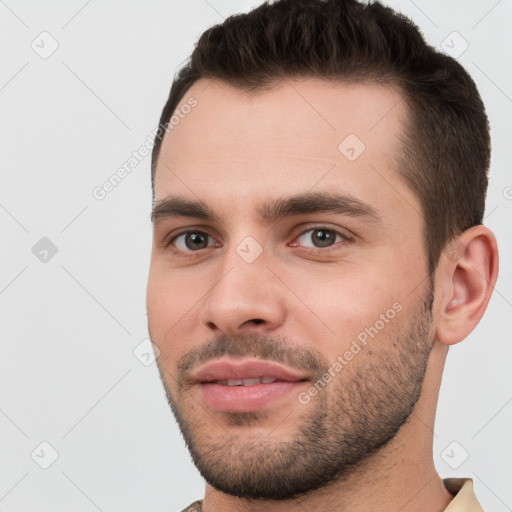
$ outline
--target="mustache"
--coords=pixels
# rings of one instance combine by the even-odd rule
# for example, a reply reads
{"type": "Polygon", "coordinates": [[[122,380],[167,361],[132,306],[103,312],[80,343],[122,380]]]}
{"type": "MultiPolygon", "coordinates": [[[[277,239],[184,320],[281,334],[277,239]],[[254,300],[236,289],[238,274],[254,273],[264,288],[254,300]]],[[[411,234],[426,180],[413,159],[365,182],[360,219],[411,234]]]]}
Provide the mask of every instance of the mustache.
{"type": "Polygon", "coordinates": [[[179,387],[183,387],[187,381],[190,372],[196,367],[223,356],[240,357],[253,357],[282,364],[294,369],[304,371],[318,377],[327,371],[329,367],[327,360],[317,351],[288,341],[281,337],[268,337],[255,333],[244,333],[236,336],[221,335],[191,350],[181,357],[178,363],[177,372],[178,383],[179,387]]]}

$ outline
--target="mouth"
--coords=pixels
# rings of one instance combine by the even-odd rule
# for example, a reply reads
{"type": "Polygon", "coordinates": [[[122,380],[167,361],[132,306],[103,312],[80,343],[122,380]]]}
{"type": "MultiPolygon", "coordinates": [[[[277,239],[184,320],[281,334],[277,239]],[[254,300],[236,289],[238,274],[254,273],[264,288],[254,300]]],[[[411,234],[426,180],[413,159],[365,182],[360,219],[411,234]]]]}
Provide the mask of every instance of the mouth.
{"type": "Polygon", "coordinates": [[[235,379],[228,379],[212,381],[213,383],[225,386],[251,386],[259,384],[269,384],[277,381],[277,378],[265,376],[260,378],[235,379]]]}
{"type": "Polygon", "coordinates": [[[203,399],[209,407],[218,411],[229,412],[245,412],[259,410],[277,401],[286,399],[290,400],[292,392],[297,391],[309,381],[309,376],[304,373],[277,363],[251,358],[242,358],[234,359],[222,358],[215,361],[205,364],[192,373],[191,381],[200,387],[203,399]]]}

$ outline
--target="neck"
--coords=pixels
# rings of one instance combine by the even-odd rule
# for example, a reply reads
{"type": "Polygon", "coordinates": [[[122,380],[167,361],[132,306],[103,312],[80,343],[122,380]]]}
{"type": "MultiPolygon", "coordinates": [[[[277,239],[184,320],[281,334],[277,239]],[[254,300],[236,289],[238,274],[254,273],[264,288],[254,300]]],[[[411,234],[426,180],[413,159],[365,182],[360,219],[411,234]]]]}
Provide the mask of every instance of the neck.
{"type": "Polygon", "coordinates": [[[204,512],[284,512],[300,505],[297,509],[348,512],[388,512],[392,510],[403,512],[443,512],[453,497],[446,489],[434,466],[432,455],[435,412],[446,352],[446,347],[435,341],[425,376],[422,393],[407,422],[402,426],[397,435],[376,453],[364,460],[348,474],[342,475],[339,479],[324,487],[299,497],[283,501],[263,500],[247,500],[224,494],[207,484],[203,507],[204,512]]]}

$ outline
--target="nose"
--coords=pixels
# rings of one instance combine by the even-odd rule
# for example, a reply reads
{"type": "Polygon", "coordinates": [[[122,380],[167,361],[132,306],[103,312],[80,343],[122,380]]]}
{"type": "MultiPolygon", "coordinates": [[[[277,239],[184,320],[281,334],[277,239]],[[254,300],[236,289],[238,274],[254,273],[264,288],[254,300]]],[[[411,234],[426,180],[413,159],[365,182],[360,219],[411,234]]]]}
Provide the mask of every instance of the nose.
{"type": "Polygon", "coordinates": [[[235,335],[256,329],[266,331],[276,330],[285,320],[284,292],[279,282],[267,266],[269,262],[264,251],[255,261],[248,263],[233,248],[223,261],[220,276],[213,284],[200,311],[200,322],[215,334],[235,335]]]}

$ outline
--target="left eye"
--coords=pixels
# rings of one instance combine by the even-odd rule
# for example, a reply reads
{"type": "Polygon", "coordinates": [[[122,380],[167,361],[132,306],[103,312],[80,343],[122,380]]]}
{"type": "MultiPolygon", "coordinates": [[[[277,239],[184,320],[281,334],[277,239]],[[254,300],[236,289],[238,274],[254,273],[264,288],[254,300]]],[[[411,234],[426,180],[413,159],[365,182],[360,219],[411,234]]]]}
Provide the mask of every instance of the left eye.
{"type": "Polygon", "coordinates": [[[341,233],[332,229],[318,228],[314,228],[304,232],[301,236],[297,238],[299,244],[308,247],[322,248],[331,246],[338,241],[349,240],[341,233]],[[312,244],[313,245],[308,245],[308,241],[312,244]]]}
{"type": "Polygon", "coordinates": [[[173,244],[180,250],[188,252],[189,251],[193,251],[203,249],[210,246],[215,245],[215,243],[208,243],[209,239],[213,241],[212,237],[206,233],[199,231],[190,231],[181,234],[173,238],[170,242],[170,244],[173,244]]]}

